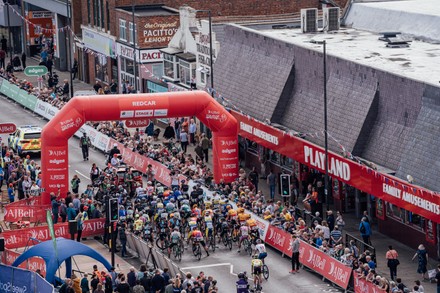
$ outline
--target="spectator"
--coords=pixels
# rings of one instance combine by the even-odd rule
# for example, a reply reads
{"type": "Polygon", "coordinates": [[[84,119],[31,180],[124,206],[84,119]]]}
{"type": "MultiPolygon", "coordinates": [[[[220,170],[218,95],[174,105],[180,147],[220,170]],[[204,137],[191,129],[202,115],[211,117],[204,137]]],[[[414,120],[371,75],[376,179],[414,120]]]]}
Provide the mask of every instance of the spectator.
{"type": "Polygon", "coordinates": [[[136,275],[135,268],[133,267],[131,267],[129,273],[127,275],[127,282],[130,286],[131,287],[135,287],[137,283],[136,282],[136,275]]]}
{"type": "Polygon", "coordinates": [[[48,58],[47,62],[46,60],[45,62],[45,66],[47,67],[49,75],[52,76],[53,74],[53,63],[52,58],[48,58]]]}
{"type": "Polygon", "coordinates": [[[79,277],[74,273],[72,273],[71,279],[73,283],[73,285],[72,286],[75,293],[80,293],[82,292],[80,284],[81,281],[79,277]]]}
{"type": "Polygon", "coordinates": [[[155,273],[155,274],[151,281],[151,287],[153,292],[161,291],[164,289],[165,285],[165,280],[163,276],[161,275],[160,270],[156,270],[155,273]]]}
{"type": "Polygon", "coordinates": [[[422,279],[425,279],[425,275],[427,271],[428,255],[428,254],[423,244],[418,245],[418,249],[412,259],[413,261],[417,256],[418,261],[418,265],[417,272],[421,274],[422,279]]]}
{"type": "Polygon", "coordinates": [[[73,80],[77,79],[76,78],[76,76],[78,72],[78,62],[75,58],[73,64],[73,65],[71,69],[72,79],[73,80]]]}
{"type": "Polygon", "coordinates": [[[396,250],[395,251],[391,245],[390,244],[388,251],[386,252],[387,266],[388,267],[390,271],[390,276],[392,281],[393,280],[394,281],[397,275],[397,267],[399,264],[398,258],[398,254],[396,250]]]}
{"type": "Polygon", "coordinates": [[[200,145],[202,149],[203,153],[203,156],[206,162],[207,164],[209,160],[209,149],[210,141],[207,137],[205,133],[202,133],[201,136],[200,145]]]}
{"type": "Polygon", "coordinates": [[[6,54],[5,50],[1,49],[0,50],[0,68],[3,68],[4,70],[5,66],[5,62],[6,54]]]}
{"type": "Polygon", "coordinates": [[[424,293],[425,292],[424,288],[419,280],[417,280],[413,282],[415,283],[415,284],[418,288],[418,292],[424,293]]]}
{"type": "Polygon", "coordinates": [[[132,292],[135,293],[146,293],[146,292],[145,288],[141,285],[141,281],[140,280],[136,280],[136,284],[133,288],[132,292]]]}
{"type": "Polygon", "coordinates": [[[113,94],[117,94],[118,86],[115,80],[113,78],[110,84],[110,93],[113,94]]]}
{"type": "Polygon", "coordinates": [[[95,292],[97,290],[98,286],[98,285],[100,282],[99,278],[98,277],[94,272],[92,275],[92,279],[90,285],[92,288],[92,292],[95,292]]]}
{"type": "Polygon", "coordinates": [[[360,225],[359,226],[359,230],[360,232],[364,243],[371,245],[370,237],[371,235],[371,228],[369,223],[367,217],[364,216],[361,221],[360,225]]]}
{"type": "Polygon", "coordinates": [[[193,143],[191,144],[196,145],[195,135],[197,130],[197,127],[194,119],[190,119],[190,122],[188,128],[189,138],[190,143],[193,143]]]}
{"type": "Polygon", "coordinates": [[[88,274],[84,274],[83,279],[82,277],[80,285],[81,287],[82,293],[89,293],[90,291],[89,282],[87,278],[88,276],[88,274]]]}
{"type": "Polygon", "coordinates": [[[128,283],[127,285],[126,279],[124,275],[123,274],[120,278],[120,282],[116,287],[115,293],[116,292],[121,293],[130,293],[130,287],[128,283]]]}
{"type": "Polygon", "coordinates": [[[97,79],[95,82],[95,86],[94,84],[93,88],[97,94],[99,91],[99,89],[103,88],[102,87],[99,81],[97,79]]]}
{"type": "Polygon", "coordinates": [[[267,184],[269,185],[270,193],[270,199],[273,200],[274,200],[276,186],[277,180],[276,175],[274,174],[272,169],[271,169],[267,177],[267,184]]]}
{"type": "Polygon", "coordinates": [[[168,123],[168,124],[164,131],[163,137],[166,139],[175,139],[175,133],[174,129],[171,125],[171,123],[168,123]]]}
{"type": "Polygon", "coordinates": [[[27,57],[25,52],[23,52],[21,56],[21,60],[23,68],[24,70],[26,67],[26,57],[27,57]]]}
{"type": "Polygon", "coordinates": [[[183,153],[185,153],[187,152],[188,140],[188,135],[186,131],[184,130],[186,129],[182,129],[180,133],[180,138],[181,146],[183,153]]]}
{"type": "Polygon", "coordinates": [[[69,96],[70,90],[70,86],[68,80],[66,79],[64,79],[63,90],[63,95],[67,96],[68,98],[69,96]]]}

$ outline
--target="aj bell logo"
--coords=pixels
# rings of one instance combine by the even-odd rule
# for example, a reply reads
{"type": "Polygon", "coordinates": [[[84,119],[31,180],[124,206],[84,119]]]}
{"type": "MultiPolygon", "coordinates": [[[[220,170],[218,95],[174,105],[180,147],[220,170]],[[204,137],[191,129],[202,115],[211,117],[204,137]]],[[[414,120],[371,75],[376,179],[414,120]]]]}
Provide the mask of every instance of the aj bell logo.
{"type": "Polygon", "coordinates": [[[64,156],[68,153],[67,152],[66,150],[49,150],[49,156],[64,156]]]}

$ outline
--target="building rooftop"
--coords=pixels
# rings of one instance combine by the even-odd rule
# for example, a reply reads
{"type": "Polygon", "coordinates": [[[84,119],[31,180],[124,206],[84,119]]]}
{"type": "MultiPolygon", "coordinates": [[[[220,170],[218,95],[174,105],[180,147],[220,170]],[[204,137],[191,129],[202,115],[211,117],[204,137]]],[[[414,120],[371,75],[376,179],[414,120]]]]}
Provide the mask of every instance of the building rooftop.
{"type": "MultiPolygon", "coordinates": [[[[178,10],[165,6],[161,5],[144,5],[140,6],[138,5],[136,6],[135,7],[135,15],[143,17],[144,16],[160,16],[175,15],[179,15],[178,10]]],[[[121,6],[123,7],[118,7],[116,8],[131,13],[132,11],[132,7],[130,6],[121,6]]]]}
{"type": "Polygon", "coordinates": [[[440,55],[440,44],[419,41],[413,40],[408,48],[386,48],[386,42],[377,39],[383,35],[349,28],[341,28],[339,31],[327,33],[305,34],[298,29],[277,29],[263,30],[259,31],[261,34],[293,44],[301,47],[310,49],[315,51],[322,52],[322,45],[310,42],[313,41],[321,41],[325,40],[327,44],[327,54],[333,56],[391,73],[404,77],[438,86],[440,81],[440,69],[438,62],[440,55]]]}

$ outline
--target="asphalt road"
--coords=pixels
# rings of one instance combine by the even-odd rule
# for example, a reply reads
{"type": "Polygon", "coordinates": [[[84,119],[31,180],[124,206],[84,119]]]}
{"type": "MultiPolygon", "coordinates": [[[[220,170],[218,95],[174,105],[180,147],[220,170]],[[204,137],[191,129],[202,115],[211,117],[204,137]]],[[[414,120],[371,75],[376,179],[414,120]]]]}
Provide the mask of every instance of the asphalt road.
{"type": "MultiPolygon", "coordinates": [[[[235,283],[237,279],[236,275],[240,272],[246,271],[250,274],[250,268],[251,258],[243,251],[237,254],[237,247],[235,243],[231,251],[219,243],[219,248],[207,258],[204,252],[202,258],[199,262],[191,253],[186,250],[181,261],[180,266],[184,271],[188,271],[197,274],[202,270],[207,275],[212,275],[218,282],[220,292],[226,293],[235,292],[235,283]]],[[[342,290],[335,289],[329,284],[322,281],[320,276],[314,274],[307,271],[303,270],[298,274],[293,275],[288,273],[290,269],[290,261],[282,256],[276,251],[269,249],[266,261],[270,271],[270,277],[268,281],[263,281],[263,292],[342,292],[342,290]]],[[[89,177],[89,171],[92,163],[96,162],[99,167],[104,167],[104,163],[105,157],[102,152],[91,149],[89,156],[90,160],[86,162],[83,161],[78,139],[72,137],[69,141],[69,179],[76,173],[81,177],[80,191],[85,189],[86,185],[90,182],[89,177]]],[[[45,119],[26,110],[12,101],[0,95],[0,100],[1,122],[12,122],[18,125],[25,125],[29,124],[42,126],[46,123],[45,119]]],[[[1,135],[4,142],[7,143],[7,135],[1,135]]],[[[33,156],[34,159],[39,162],[39,156],[33,156]]],[[[134,265],[136,265],[136,260],[132,260],[134,265]]]]}

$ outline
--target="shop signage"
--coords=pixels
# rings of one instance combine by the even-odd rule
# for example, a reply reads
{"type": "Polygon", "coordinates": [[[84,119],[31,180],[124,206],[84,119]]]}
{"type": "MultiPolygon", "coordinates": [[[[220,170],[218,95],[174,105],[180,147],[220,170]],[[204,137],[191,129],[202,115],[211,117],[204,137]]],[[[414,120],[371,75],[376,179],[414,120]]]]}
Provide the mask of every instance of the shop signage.
{"type": "MultiPolygon", "coordinates": [[[[209,21],[205,20],[201,20],[201,33],[195,37],[196,40],[197,58],[198,65],[203,65],[207,68],[211,67],[210,66],[210,42],[209,25],[209,21]]],[[[218,44],[216,41],[216,37],[214,32],[211,32],[212,37],[213,55],[213,59],[215,59],[217,55],[218,44]]]]}
{"type": "Polygon", "coordinates": [[[29,18],[52,18],[52,12],[48,11],[31,11],[29,12],[30,16],[29,18]]]}
{"type": "MultiPolygon", "coordinates": [[[[398,178],[386,174],[382,174],[368,167],[346,158],[333,152],[329,152],[329,172],[332,177],[347,184],[399,207],[420,215],[436,223],[440,223],[440,196],[426,189],[408,183],[398,178]]],[[[324,149],[305,140],[260,122],[252,118],[239,113],[235,111],[230,112],[237,120],[239,124],[239,135],[257,143],[265,147],[273,150],[298,162],[320,171],[324,171],[324,149]]]]}
{"type": "MultiPolygon", "coordinates": [[[[147,49],[141,50],[137,49],[135,50],[136,54],[136,59],[138,63],[148,63],[161,62],[163,61],[163,57],[161,52],[157,49],[147,49]]],[[[123,44],[120,43],[116,43],[117,49],[117,54],[122,57],[132,60],[134,59],[134,53],[133,47],[127,46],[123,44]]]]}
{"type": "Polygon", "coordinates": [[[163,47],[167,46],[178,29],[179,25],[177,20],[170,22],[165,22],[165,18],[164,21],[160,22],[146,23],[143,30],[143,39],[140,41],[145,45],[152,47],[163,47]]]}
{"type": "Polygon", "coordinates": [[[162,52],[158,51],[160,50],[150,49],[152,50],[141,50],[140,52],[139,59],[141,63],[146,63],[161,62],[163,61],[163,57],[162,52]]]}
{"type": "Polygon", "coordinates": [[[82,26],[82,34],[84,46],[99,53],[103,54],[106,56],[115,56],[116,43],[114,39],[109,37],[108,35],[104,35],[86,27],[82,26]]]}
{"type": "Polygon", "coordinates": [[[352,268],[345,265],[334,258],[328,255],[322,251],[310,245],[303,241],[301,241],[300,246],[300,254],[299,259],[302,264],[307,267],[322,275],[326,279],[339,286],[344,289],[346,289],[348,285],[352,272],[352,268]]]}

